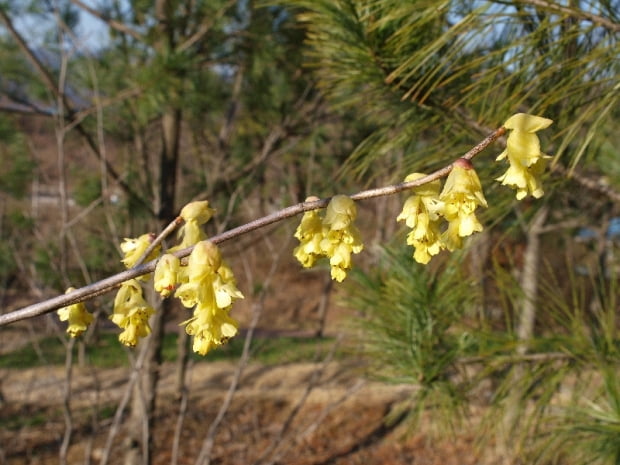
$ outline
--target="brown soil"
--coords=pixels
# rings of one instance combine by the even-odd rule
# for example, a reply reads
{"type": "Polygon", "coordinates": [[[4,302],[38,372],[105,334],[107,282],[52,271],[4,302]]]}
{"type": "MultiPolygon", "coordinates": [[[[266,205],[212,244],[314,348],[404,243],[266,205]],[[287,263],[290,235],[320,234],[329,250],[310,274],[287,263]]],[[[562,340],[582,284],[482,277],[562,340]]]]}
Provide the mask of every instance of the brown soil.
{"type": "MultiPolygon", "coordinates": [[[[387,425],[384,418],[393,406],[413,392],[411,386],[390,386],[365,380],[340,363],[328,364],[301,363],[283,366],[248,365],[242,377],[239,388],[216,434],[211,456],[214,464],[278,463],[283,464],[471,464],[480,462],[472,451],[472,439],[465,437],[443,441],[431,439],[421,432],[404,437],[402,424],[387,425]],[[307,386],[314,379],[315,387],[309,391],[307,386]]],[[[40,464],[57,463],[65,426],[62,408],[65,373],[63,367],[43,367],[34,369],[7,371],[3,378],[5,402],[0,415],[0,443],[4,449],[0,457],[0,464],[40,464]]],[[[86,463],[87,457],[98,464],[112,423],[112,412],[126,390],[127,369],[119,368],[93,372],[74,370],[71,401],[74,430],[68,455],[68,463],[86,463]],[[93,421],[94,411],[98,410],[98,421],[93,421]]],[[[178,458],[178,465],[194,463],[211,424],[222,405],[236,366],[228,362],[196,363],[191,370],[188,407],[183,422],[178,458]]],[[[166,364],[163,368],[155,440],[155,464],[170,464],[173,440],[179,416],[179,404],[174,395],[174,365],[166,364]]],[[[121,454],[124,433],[122,429],[114,441],[109,463],[122,463],[121,454]]]]}

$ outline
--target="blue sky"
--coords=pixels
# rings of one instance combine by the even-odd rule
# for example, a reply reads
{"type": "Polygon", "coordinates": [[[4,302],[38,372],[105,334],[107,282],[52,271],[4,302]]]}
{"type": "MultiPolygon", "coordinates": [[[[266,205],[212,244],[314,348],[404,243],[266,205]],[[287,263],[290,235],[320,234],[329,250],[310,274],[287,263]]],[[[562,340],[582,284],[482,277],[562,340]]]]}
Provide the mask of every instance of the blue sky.
{"type": "MultiPolygon", "coordinates": [[[[95,51],[108,41],[108,29],[102,21],[85,12],[81,12],[79,24],[77,31],[78,36],[83,42],[85,48],[89,51],[95,51]]],[[[42,20],[40,16],[32,15],[21,15],[13,19],[16,29],[28,40],[30,47],[36,47],[40,45],[44,42],[44,35],[46,31],[49,31],[53,24],[42,24],[42,20]]],[[[97,7],[97,0],[83,0],[86,5],[97,7]]]]}

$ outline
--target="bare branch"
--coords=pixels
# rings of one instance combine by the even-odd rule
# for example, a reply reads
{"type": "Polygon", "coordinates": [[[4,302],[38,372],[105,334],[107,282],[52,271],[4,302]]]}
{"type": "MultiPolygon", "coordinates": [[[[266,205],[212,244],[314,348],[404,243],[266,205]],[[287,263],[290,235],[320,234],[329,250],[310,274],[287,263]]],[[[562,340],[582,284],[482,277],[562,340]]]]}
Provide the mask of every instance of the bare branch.
{"type": "MultiPolygon", "coordinates": [[[[135,267],[73,291],[42,302],[25,307],[0,316],[0,326],[41,315],[71,304],[84,301],[96,296],[104,294],[113,289],[121,283],[128,280],[154,271],[157,260],[152,261],[135,267]]],[[[327,207],[330,197],[319,200],[299,203],[224,232],[209,239],[214,243],[218,244],[304,212],[327,207]]],[[[447,176],[452,169],[452,163],[424,177],[416,180],[359,192],[350,196],[351,200],[362,200],[400,193],[441,178],[447,176]]],[[[505,134],[506,129],[501,127],[489,135],[465,154],[461,158],[471,159],[500,137],[505,134]]],[[[187,256],[192,252],[193,246],[173,253],[180,258],[187,256]]]]}
{"type": "Polygon", "coordinates": [[[606,18],[582,9],[576,9],[567,7],[558,2],[551,2],[544,0],[523,0],[518,3],[520,3],[538,6],[549,10],[565,14],[569,16],[587,20],[595,24],[597,24],[614,32],[620,32],[620,24],[613,22],[606,18]]]}
{"type": "Polygon", "coordinates": [[[181,52],[186,50],[199,41],[210,31],[213,24],[222,17],[227,10],[236,3],[236,0],[230,0],[221,8],[220,8],[216,14],[205,19],[205,20],[199,27],[194,34],[193,34],[186,40],[177,47],[177,51],[181,52]]]}
{"type": "Polygon", "coordinates": [[[47,89],[57,98],[64,98],[60,90],[59,90],[53,77],[46,68],[36,56],[34,52],[30,48],[18,31],[14,28],[13,23],[4,10],[0,8],[0,19],[20,48],[41,76],[47,89]]]}
{"type": "MultiPolygon", "coordinates": [[[[13,38],[39,73],[46,87],[54,96],[57,100],[61,101],[66,112],[63,117],[68,120],[70,125],[75,127],[78,132],[85,140],[97,158],[101,161],[102,157],[100,152],[93,138],[81,124],[81,117],[72,107],[61,89],[58,88],[53,77],[28,46],[25,40],[14,27],[12,21],[4,11],[0,8],[0,22],[4,23],[13,38]]],[[[109,161],[106,159],[103,161],[109,174],[119,185],[125,192],[143,206],[152,216],[156,215],[151,206],[146,203],[142,197],[138,196],[122,178],[109,161]]]]}
{"type": "Polygon", "coordinates": [[[562,176],[573,180],[581,186],[605,196],[616,203],[620,203],[620,193],[607,183],[603,177],[596,177],[584,175],[575,169],[568,169],[559,163],[556,163],[551,166],[552,171],[561,175],[562,176]]]}
{"type": "Polygon", "coordinates": [[[86,11],[93,16],[99,19],[107,24],[111,28],[128,35],[140,42],[145,42],[144,37],[139,33],[125,24],[108,17],[101,12],[87,5],[80,0],[70,0],[73,4],[86,11]]]}

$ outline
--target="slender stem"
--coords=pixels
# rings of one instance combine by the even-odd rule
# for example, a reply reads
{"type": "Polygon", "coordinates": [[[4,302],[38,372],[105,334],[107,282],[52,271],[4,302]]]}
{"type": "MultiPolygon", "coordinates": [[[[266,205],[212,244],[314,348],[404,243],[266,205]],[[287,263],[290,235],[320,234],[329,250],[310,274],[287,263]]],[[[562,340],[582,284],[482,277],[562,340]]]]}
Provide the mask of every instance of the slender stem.
{"type": "Polygon", "coordinates": [[[157,246],[179,226],[183,223],[183,219],[179,216],[169,223],[163,231],[153,240],[138,259],[135,264],[142,264],[145,260],[157,246]]]}
{"type": "MultiPolygon", "coordinates": [[[[93,297],[107,293],[123,282],[154,271],[157,260],[153,260],[68,293],[4,314],[0,316],[0,326],[41,315],[69,305],[87,300],[93,297]]],[[[287,207],[279,211],[216,235],[209,239],[212,243],[218,244],[301,213],[327,207],[330,198],[304,202],[287,207]]],[[[448,175],[452,169],[452,163],[422,178],[416,180],[359,192],[349,197],[354,200],[362,200],[395,194],[439,179],[448,175]]],[[[480,142],[460,158],[471,159],[496,140],[505,134],[506,128],[500,127],[480,142]]],[[[180,258],[187,256],[192,252],[193,246],[173,253],[180,258]]]]}

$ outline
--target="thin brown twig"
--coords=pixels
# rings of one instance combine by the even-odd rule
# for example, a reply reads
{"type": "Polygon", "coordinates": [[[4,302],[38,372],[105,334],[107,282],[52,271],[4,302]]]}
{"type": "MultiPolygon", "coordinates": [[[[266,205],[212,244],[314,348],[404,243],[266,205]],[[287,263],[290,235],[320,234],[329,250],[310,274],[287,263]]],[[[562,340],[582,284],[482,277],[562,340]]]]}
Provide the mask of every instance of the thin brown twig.
{"type": "Polygon", "coordinates": [[[143,263],[143,262],[160,243],[174,231],[177,227],[181,225],[184,221],[182,217],[178,216],[166,226],[166,228],[151,242],[147,248],[139,258],[134,266],[134,267],[143,263]]]}
{"type": "MultiPolygon", "coordinates": [[[[0,316],[0,326],[48,313],[54,310],[104,294],[115,288],[121,283],[142,275],[153,272],[158,260],[154,260],[132,268],[71,292],[4,314],[0,316]]],[[[303,202],[283,209],[229,230],[209,238],[212,243],[218,244],[302,213],[309,211],[327,207],[331,197],[318,200],[303,202]]],[[[420,179],[363,191],[357,193],[350,196],[352,200],[364,200],[403,192],[447,176],[452,169],[452,163],[420,179]]],[[[470,160],[496,140],[505,134],[506,128],[500,127],[480,142],[461,157],[470,160]]],[[[184,249],[174,252],[175,256],[182,258],[188,256],[194,247],[184,249]]]]}
{"type": "MultiPolygon", "coordinates": [[[[132,396],[135,384],[138,382],[140,373],[144,367],[147,351],[143,349],[140,353],[128,380],[123,396],[116,410],[112,424],[109,431],[100,461],[100,465],[106,465],[108,462],[112,448],[113,441],[120,430],[124,412],[132,396]]],[[[150,344],[150,339],[147,339],[145,344],[150,344]]]]}
{"type": "Polygon", "coordinates": [[[73,419],[71,406],[73,362],[73,350],[76,340],[72,338],[66,346],[65,365],[65,374],[63,398],[63,414],[65,422],[65,430],[59,452],[59,461],[61,465],[67,465],[67,460],[68,450],[70,445],[73,432],[73,419]]]}
{"type": "Polygon", "coordinates": [[[106,23],[110,28],[126,34],[130,36],[136,40],[140,42],[144,42],[144,37],[137,31],[129,27],[125,24],[115,20],[107,16],[101,12],[96,9],[91,7],[80,0],[70,0],[73,4],[84,10],[93,16],[106,23]]]}
{"type": "Polygon", "coordinates": [[[551,2],[544,0],[521,0],[519,3],[529,4],[544,8],[564,14],[568,15],[568,16],[587,20],[593,23],[606,28],[614,32],[620,32],[620,24],[614,22],[606,18],[591,12],[565,6],[558,2],[551,2]]]}

